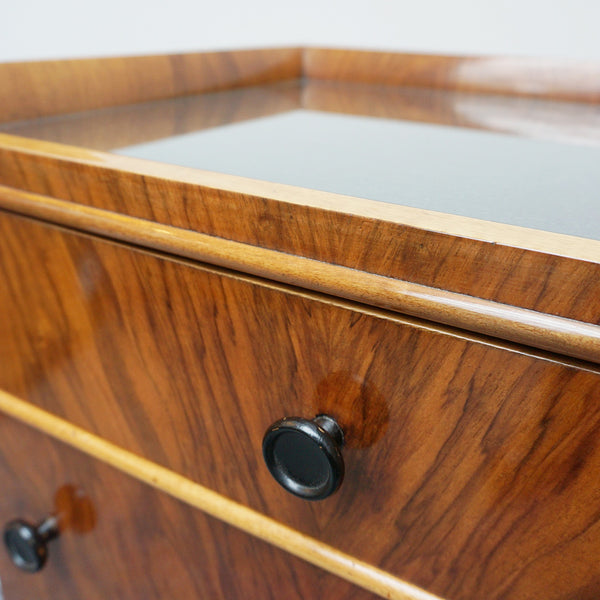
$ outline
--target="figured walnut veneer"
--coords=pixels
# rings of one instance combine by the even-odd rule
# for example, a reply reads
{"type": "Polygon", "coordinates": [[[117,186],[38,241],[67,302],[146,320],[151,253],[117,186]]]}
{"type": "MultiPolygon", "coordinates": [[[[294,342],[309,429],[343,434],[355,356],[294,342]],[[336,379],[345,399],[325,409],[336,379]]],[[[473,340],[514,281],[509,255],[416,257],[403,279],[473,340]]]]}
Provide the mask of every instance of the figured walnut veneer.
{"type": "MultiPolygon", "coordinates": [[[[258,50],[163,56],[0,64],[0,77],[6,83],[1,121],[112,106],[110,114],[80,114],[62,123],[47,121],[36,125],[55,139],[83,142],[92,138],[104,149],[115,142],[173,134],[300,106],[495,129],[493,117],[500,111],[511,127],[531,133],[530,113],[547,115],[535,122],[534,131],[548,132],[548,123],[563,123],[550,135],[594,139],[587,126],[594,118],[593,104],[599,101],[599,67],[595,62],[497,57],[459,57],[309,48],[258,50]],[[249,103],[239,102],[243,94],[223,98],[207,97],[188,102],[180,97],[181,114],[171,114],[171,108],[154,100],[242,86],[249,103]],[[515,105],[521,95],[545,98],[546,105],[535,104],[515,105]],[[277,82],[287,90],[253,89],[249,86],[277,82]],[[489,94],[482,114],[474,92],[489,94]],[[134,109],[113,108],[119,104],[145,102],[134,109]],[[547,103],[551,99],[579,101],[589,104],[547,103]],[[111,126],[119,129],[117,137],[105,134],[111,126]],[[343,84],[356,87],[353,93],[344,92],[343,84]],[[308,79],[300,84],[288,81],[302,77],[308,79]],[[144,126],[151,115],[153,126],[144,126]]],[[[0,134],[0,183],[13,188],[112,211],[419,284],[600,325],[597,297],[600,292],[600,242],[478,221],[460,217],[174,167],[0,134]]],[[[21,123],[9,130],[35,136],[35,124],[21,123]]]]}
{"type": "Polygon", "coordinates": [[[117,57],[6,63],[0,64],[0,77],[3,92],[0,98],[0,121],[10,121],[162,99],[224,89],[298,78],[301,73],[301,50],[296,48],[284,49],[274,49],[168,55],[117,57]]]}
{"type": "Polygon", "coordinates": [[[208,270],[61,231],[7,215],[0,220],[1,277],[8,284],[0,290],[1,322],[0,387],[103,437],[365,561],[450,600],[594,597],[600,593],[598,562],[588,560],[600,551],[600,498],[595,480],[600,464],[600,373],[558,360],[508,348],[360,306],[208,270]],[[261,459],[260,444],[266,426],[284,415],[313,416],[321,412],[336,417],[346,432],[347,478],[338,494],[320,504],[307,503],[287,494],[271,478],[261,459]]]}
{"type": "Polygon", "coordinates": [[[335,600],[370,599],[374,596],[232,527],[228,526],[125,475],[0,414],[0,477],[2,481],[0,500],[0,525],[18,516],[35,522],[51,512],[59,513],[63,530],[60,537],[49,544],[49,559],[43,570],[34,576],[24,573],[11,564],[4,549],[0,553],[0,574],[4,598],[35,598],[39,600],[105,600],[110,597],[125,600],[163,600],[167,598],[218,598],[235,600],[288,598],[302,600],[323,594],[335,600]],[[92,510],[81,514],[78,497],[84,496],[92,510]]]}
{"type": "Polygon", "coordinates": [[[303,72],[308,78],[418,87],[449,89],[460,91],[510,95],[596,103],[600,101],[600,66],[597,61],[550,58],[536,58],[501,56],[460,56],[318,48],[305,48],[303,58],[303,72]]]}

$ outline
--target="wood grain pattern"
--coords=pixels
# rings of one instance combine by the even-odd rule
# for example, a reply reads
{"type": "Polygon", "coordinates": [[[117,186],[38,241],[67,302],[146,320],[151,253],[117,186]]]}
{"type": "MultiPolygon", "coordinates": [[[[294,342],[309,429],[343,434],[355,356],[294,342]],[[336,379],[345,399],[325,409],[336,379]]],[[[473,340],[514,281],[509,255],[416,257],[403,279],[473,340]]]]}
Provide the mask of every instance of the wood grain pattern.
{"type": "Polygon", "coordinates": [[[300,108],[300,84],[296,81],[286,81],[264,86],[254,86],[197,95],[193,95],[83,112],[60,117],[56,116],[4,124],[0,129],[15,135],[104,150],[138,144],[154,140],[275,114],[300,108]]]}
{"type": "Polygon", "coordinates": [[[358,83],[342,81],[306,80],[302,90],[302,106],[307,109],[330,112],[462,127],[491,131],[531,138],[597,146],[600,142],[600,112],[595,105],[516,96],[512,97],[456,91],[440,88],[420,88],[358,83]]]}
{"type": "Polygon", "coordinates": [[[186,54],[10,63],[0,64],[0,79],[3,89],[0,98],[0,121],[8,121],[60,114],[186,95],[297,78],[301,76],[301,50],[296,48],[186,54]]]}
{"type": "MultiPolygon", "coordinates": [[[[439,598],[342,553],[299,533],[172,472],[122,449],[67,422],[16,398],[0,390],[0,411],[82,451],[92,458],[99,460],[220,520],[284,550],[382,597],[392,600],[440,600],[439,598]]],[[[65,496],[60,489],[56,497],[65,496]]],[[[157,519],[147,518],[153,523],[157,519]]]]}
{"type": "Polygon", "coordinates": [[[3,82],[3,94],[0,100],[0,121],[19,120],[153,100],[239,86],[252,85],[294,78],[324,79],[461,90],[465,91],[529,96],[596,103],[600,100],[600,67],[597,62],[515,57],[461,57],[310,48],[279,48],[274,49],[167,55],[25,62],[0,64],[0,78],[3,82]]]}
{"type": "Polygon", "coordinates": [[[282,82],[182,97],[71,114],[0,124],[0,130],[14,135],[101,150],[113,149],[287,111],[301,109],[457,126],[504,133],[531,138],[589,145],[600,145],[600,115],[595,105],[518,97],[503,97],[431,88],[409,88],[338,81],[307,80],[282,82]]]}
{"type": "Polygon", "coordinates": [[[110,597],[125,600],[162,600],[166,598],[269,599],[285,597],[302,600],[326,593],[329,599],[368,599],[374,596],[232,527],[228,526],[125,475],[1,414],[0,419],[0,475],[2,479],[2,494],[0,498],[0,526],[16,517],[36,521],[55,509],[69,510],[69,490],[75,489],[86,494],[95,511],[93,522],[76,513],[66,512],[71,521],[49,548],[49,560],[43,571],[34,575],[22,573],[10,563],[4,547],[0,548],[0,577],[5,599],[35,598],[39,600],[105,600],[110,597]]]}
{"type": "Polygon", "coordinates": [[[0,340],[0,388],[215,491],[448,600],[502,600],[594,598],[599,595],[600,570],[595,558],[600,550],[600,500],[596,478],[600,462],[600,373],[595,369],[462,337],[421,323],[295,291],[213,272],[7,216],[2,219],[1,245],[2,269],[0,340]],[[261,459],[260,443],[267,425],[285,415],[313,416],[321,412],[337,417],[346,433],[346,480],[337,494],[322,503],[308,503],[286,494],[271,478],[261,459]]]}
{"type": "Polygon", "coordinates": [[[600,292],[600,246],[599,242],[381,203],[137,160],[0,134],[0,171],[3,185],[207,234],[440,289],[599,325],[600,309],[596,300],[600,292]]]}
{"type": "Polygon", "coordinates": [[[547,58],[463,56],[448,56],[315,48],[306,48],[303,55],[303,73],[309,79],[336,80],[420,87],[432,87],[462,91],[548,98],[562,100],[596,103],[600,101],[600,64],[596,61],[547,58]]]}
{"type": "Polygon", "coordinates": [[[600,326],[586,324],[575,321],[420,285],[362,272],[352,269],[167,226],[158,227],[148,221],[88,207],[75,207],[69,203],[0,186],[0,207],[33,217],[152,249],[285,283],[409,315],[473,332],[479,333],[584,360],[600,363],[600,326]]]}

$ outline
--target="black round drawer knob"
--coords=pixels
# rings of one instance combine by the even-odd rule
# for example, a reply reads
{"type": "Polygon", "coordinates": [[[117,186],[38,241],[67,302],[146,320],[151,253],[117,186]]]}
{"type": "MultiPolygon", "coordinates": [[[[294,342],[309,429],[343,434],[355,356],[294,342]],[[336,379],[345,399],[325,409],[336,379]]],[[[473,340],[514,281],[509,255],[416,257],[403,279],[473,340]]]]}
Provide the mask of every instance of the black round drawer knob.
{"type": "Polygon", "coordinates": [[[47,543],[59,535],[57,517],[51,516],[35,526],[20,519],[9,522],[4,528],[4,542],[13,563],[22,570],[31,573],[39,571],[44,565],[48,556],[47,543]]]}
{"type": "Polygon", "coordinates": [[[344,463],[341,451],[343,443],[343,432],[335,420],[327,415],[319,415],[312,420],[296,417],[286,417],[276,422],[269,427],[263,439],[263,454],[267,467],[277,482],[294,495],[310,500],[319,500],[328,497],[338,489],[342,482],[344,474],[344,463]]]}

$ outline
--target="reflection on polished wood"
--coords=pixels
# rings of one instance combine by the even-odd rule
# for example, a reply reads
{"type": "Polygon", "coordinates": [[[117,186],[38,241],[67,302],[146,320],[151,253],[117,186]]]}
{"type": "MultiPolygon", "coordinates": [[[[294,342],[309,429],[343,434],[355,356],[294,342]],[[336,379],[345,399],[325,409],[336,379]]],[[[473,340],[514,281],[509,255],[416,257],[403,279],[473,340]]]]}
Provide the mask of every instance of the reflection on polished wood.
{"type": "Polygon", "coordinates": [[[301,49],[275,49],[169,55],[25,62],[0,64],[0,80],[3,84],[0,99],[0,121],[26,119],[160,99],[297,78],[301,76],[301,49]]]}
{"type": "Polygon", "coordinates": [[[477,94],[433,88],[429,89],[355,83],[341,81],[297,80],[156,101],[66,115],[0,124],[0,130],[10,134],[101,150],[109,150],[243,121],[300,109],[472,128],[534,138],[589,145],[600,145],[600,114],[595,105],[552,101],[540,99],[477,94]]]}
{"type": "Polygon", "coordinates": [[[304,75],[310,79],[321,79],[420,87],[429,87],[481,93],[504,94],[593,103],[600,102],[600,63],[596,61],[572,60],[568,59],[483,56],[448,56],[353,50],[306,48],[303,55],[304,75]]]}
{"type": "Polygon", "coordinates": [[[553,600],[599,595],[600,507],[596,482],[600,461],[600,374],[597,368],[492,343],[384,312],[156,256],[63,231],[15,216],[1,218],[2,279],[10,284],[0,290],[0,340],[0,388],[132,452],[356,558],[450,600],[543,598],[553,600]],[[263,464],[260,441],[267,426],[283,415],[312,415],[330,413],[347,433],[345,481],[338,493],[320,504],[306,503],[281,489],[263,464]]]}
{"type": "Polygon", "coordinates": [[[419,88],[353,83],[354,82],[308,80],[303,89],[302,108],[329,112],[479,129],[531,138],[590,145],[600,145],[600,112],[597,106],[590,104],[551,101],[542,99],[459,92],[437,88],[419,88]]]}
{"type": "Polygon", "coordinates": [[[289,79],[324,79],[477,92],[541,97],[551,99],[596,102],[600,100],[600,65],[594,61],[578,61],[543,58],[487,57],[462,57],[308,48],[275,49],[150,56],[45,61],[0,64],[0,80],[4,84],[0,101],[0,122],[41,117],[125,104],[130,104],[229,88],[269,83],[289,79]]]}
{"type": "Polygon", "coordinates": [[[287,81],[264,86],[253,86],[218,92],[169,99],[84,112],[72,115],[51,117],[10,123],[0,126],[0,130],[16,135],[102,150],[107,150],[127,146],[266,116],[300,108],[300,83],[296,81],[287,81]]]}
{"type": "MultiPolygon", "coordinates": [[[[0,500],[0,526],[17,516],[35,520],[53,507],[69,513],[71,521],[50,548],[48,562],[42,571],[34,575],[23,573],[12,565],[4,548],[0,546],[0,572],[5,599],[68,600],[164,600],[168,598],[206,598],[240,600],[255,598],[274,600],[282,597],[298,600],[322,596],[343,600],[373,600],[373,594],[354,586],[264,542],[212,518],[137,481],[2,414],[0,418],[0,477],[2,481],[0,500]],[[94,503],[95,517],[71,510],[82,491],[94,503]]],[[[432,598],[404,595],[402,600],[428,600],[432,598]]],[[[7,396],[0,391],[0,405],[7,396]]]]}

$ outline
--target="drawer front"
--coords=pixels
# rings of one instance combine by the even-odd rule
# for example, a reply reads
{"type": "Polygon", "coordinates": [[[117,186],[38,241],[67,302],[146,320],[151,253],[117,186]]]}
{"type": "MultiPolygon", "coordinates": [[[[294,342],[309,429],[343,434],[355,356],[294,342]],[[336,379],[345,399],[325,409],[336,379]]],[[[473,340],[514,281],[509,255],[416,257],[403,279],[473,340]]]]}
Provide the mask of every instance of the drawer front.
{"type": "Polygon", "coordinates": [[[284,597],[302,600],[321,597],[368,600],[374,596],[235,529],[219,522],[119,472],[0,414],[0,474],[2,485],[0,500],[0,526],[18,517],[34,523],[52,513],[60,514],[65,525],[60,536],[49,543],[47,564],[36,574],[22,572],[12,564],[4,547],[0,548],[0,580],[4,600],[54,600],[105,600],[111,598],[127,600],[164,600],[169,598],[272,599],[284,597]]]}
{"type": "Polygon", "coordinates": [[[0,387],[251,507],[448,599],[596,598],[600,593],[600,494],[595,480],[600,464],[600,376],[590,367],[568,364],[340,302],[197,267],[8,216],[0,219],[1,276],[9,284],[0,290],[1,336],[0,387]],[[313,417],[321,412],[334,416],[345,431],[346,478],[339,491],[319,504],[292,497],[274,482],[263,463],[260,441],[268,425],[284,416],[313,417]]]}

